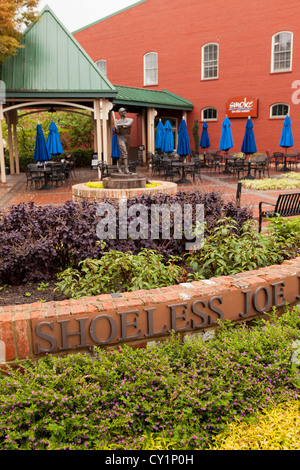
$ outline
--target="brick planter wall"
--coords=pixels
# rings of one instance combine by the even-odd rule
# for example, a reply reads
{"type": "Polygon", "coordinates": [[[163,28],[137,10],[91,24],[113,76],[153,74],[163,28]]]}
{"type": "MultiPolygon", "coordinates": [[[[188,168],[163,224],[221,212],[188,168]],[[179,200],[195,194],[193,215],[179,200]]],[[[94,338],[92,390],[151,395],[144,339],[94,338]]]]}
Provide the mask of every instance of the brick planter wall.
{"type": "Polygon", "coordinates": [[[70,353],[88,351],[95,346],[110,348],[123,343],[141,347],[152,341],[163,339],[175,331],[184,335],[204,332],[218,325],[218,320],[247,321],[272,309],[273,306],[280,308],[287,303],[291,305],[299,303],[300,295],[300,257],[287,261],[279,266],[272,266],[231,276],[223,277],[149,290],[142,290],[119,294],[107,294],[81,299],[0,307],[0,363],[7,364],[30,357],[37,359],[48,353],[59,355],[70,353]]]}
{"type": "Polygon", "coordinates": [[[72,187],[72,197],[75,202],[82,201],[80,200],[85,199],[91,201],[100,201],[104,199],[112,199],[117,200],[121,198],[129,198],[138,196],[142,194],[152,194],[154,195],[160,193],[168,194],[172,196],[177,193],[177,184],[175,183],[164,181],[157,181],[151,180],[152,183],[159,183],[160,186],[148,188],[116,189],[109,189],[89,188],[85,183],[77,184],[72,187]]]}

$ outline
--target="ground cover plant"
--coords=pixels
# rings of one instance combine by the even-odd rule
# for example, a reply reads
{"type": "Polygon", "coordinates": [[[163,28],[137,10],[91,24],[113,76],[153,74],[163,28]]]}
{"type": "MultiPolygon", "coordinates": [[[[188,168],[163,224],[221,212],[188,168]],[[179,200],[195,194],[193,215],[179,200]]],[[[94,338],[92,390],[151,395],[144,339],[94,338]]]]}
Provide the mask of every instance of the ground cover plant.
{"type": "MultiPolygon", "coordinates": [[[[28,360],[21,369],[9,370],[7,374],[0,376],[0,450],[63,450],[96,449],[100,450],[179,449],[218,449],[226,432],[237,423],[251,423],[270,412],[270,425],[273,425],[271,409],[281,407],[291,410],[292,403],[298,402],[300,381],[298,361],[294,359],[300,339],[300,309],[296,307],[279,317],[274,313],[249,328],[244,325],[234,326],[227,322],[222,324],[215,335],[206,342],[199,337],[182,342],[178,336],[172,335],[169,340],[141,349],[132,349],[128,345],[112,351],[97,349],[96,355],[81,354],[71,355],[63,358],[47,356],[34,363],[28,360]]],[[[299,436],[294,426],[281,444],[288,448],[299,443],[299,436]]],[[[272,444],[271,436],[265,444],[266,451],[272,444]]],[[[236,449],[242,444],[236,443],[236,449]]]]}
{"type": "Polygon", "coordinates": [[[221,450],[299,450],[300,442],[299,434],[300,418],[300,402],[297,400],[294,401],[281,403],[263,411],[260,415],[254,418],[250,421],[241,422],[237,421],[230,424],[226,430],[218,436],[214,443],[215,445],[214,449],[221,450]]]}
{"type": "MultiPolygon", "coordinates": [[[[104,187],[103,183],[101,182],[90,182],[86,183],[86,186],[90,188],[103,189],[104,187]]],[[[151,188],[161,186],[161,183],[155,182],[150,182],[145,185],[145,188],[151,188]]]]}
{"type": "Polygon", "coordinates": [[[275,178],[268,178],[249,180],[242,180],[242,185],[246,188],[265,191],[267,190],[294,189],[300,189],[300,177],[299,173],[294,172],[290,172],[290,173],[279,176],[275,178]]]}

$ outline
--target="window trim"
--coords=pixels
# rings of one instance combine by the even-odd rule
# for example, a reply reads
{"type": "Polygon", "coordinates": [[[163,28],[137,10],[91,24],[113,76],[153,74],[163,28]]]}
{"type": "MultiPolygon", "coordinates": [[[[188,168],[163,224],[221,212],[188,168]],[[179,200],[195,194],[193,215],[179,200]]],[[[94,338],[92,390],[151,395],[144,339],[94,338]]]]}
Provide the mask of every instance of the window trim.
{"type": "Polygon", "coordinates": [[[151,86],[158,85],[158,53],[153,51],[148,51],[150,52],[145,53],[143,57],[143,62],[144,80],[144,86],[151,86]],[[156,58],[156,66],[154,69],[154,67],[150,69],[146,69],[146,57],[151,54],[153,54],[156,58]],[[146,83],[146,81],[147,71],[152,70],[156,69],[156,82],[150,83],[146,83]]]}
{"type": "Polygon", "coordinates": [[[274,104],[270,105],[270,119],[283,119],[288,115],[290,114],[290,107],[288,103],[280,102],[276,102],[278,103],[272,103],[274,104]],[[273,116],[272,114],[272,110],[274,106],[279,106],[277,105],[282,105],[287,106],[288,110],[287,114],[278,116],[273,116]]]}
{"type": "Polygon", "coordinates": [[[101,73],[105,75],[106,78],[107,76],[107,61],[104,59],[97,59],[99,60],[95,61],[96,66],[97,66],[101,73]],[[98,63],[105,64],[105,72],[100,68],[98,64],[100,64],[98,63]]]}
{"type": "Polygon", "coordinates": [[[201,121],[208,121],[213,122],[218,120],[218,112],[217,108],[216,108],[212,106],[208,106],[204,108],[201,111],[201,121]],[[216,118],[204,118],[204,111],[209,110],[207,109],[212,109],[216,111],[216,118]]]}
{"type": "Polygon", "coordinates": [[[279,31],[272,35],[271,52],[271,73],[283,73],[292,71],[293,53],[293,32],[289,31],[279,31]],[[274,51],[275,41],[275,37],[280,34],[285,34],[283,33],[290,34],[291,36],[291,40],[290,65],[289,69],[279,70],[274,70],[274,51]]]}
{"type": "Polygon", "coordinates": [[[201,80],[211,80],[218,79],[219,77],[219,44],[215,42],[210,42],[205,44],[204,44],[201,49],[201,80]],[[213,45],[217,47],[217,75],[214,77],[204,77],[204,73],[205,69],[204,64],[204,48],[211,45],[213,45]]]}

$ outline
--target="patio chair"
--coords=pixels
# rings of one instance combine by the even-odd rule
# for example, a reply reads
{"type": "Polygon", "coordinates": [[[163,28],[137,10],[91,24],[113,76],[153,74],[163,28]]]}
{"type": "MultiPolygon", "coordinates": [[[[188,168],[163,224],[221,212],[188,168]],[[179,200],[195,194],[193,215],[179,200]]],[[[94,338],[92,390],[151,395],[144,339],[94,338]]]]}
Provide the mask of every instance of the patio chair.
{"type": "Polygon", "coordinates": [[[300,161],[299,160],[299,151],[297,150],[291,150],[293,151],[289,152],[290,156],[287,161],[287,165],[288,165],[291,170],[293,166],[294,169],[296,169],[300,161]]]}
{"type": "Polygon", "coordinates": [[[30,168],[30,163],[28,166],[24,168],[25,173],[26,177],[26,191],[28,188],[28,186],[30,182],[30,187],[36,186],[35,187],[39,186],[39,184],[43,182],[44,178],[45,177],[36,170],[36,165],[34,165],[35,169],[33,172],[33,167],[30,168]]]}
{"type": "Polygon", "coordinates": [[[196,177],[200,180],[202,181],[201,174],[201,161],[199,157],[194,157],[190,160],[194,163],[194,166],[190,168],[188,167],[187,166],[186,172],[187,176],[188,174],[192,175],[193,180],[194,184],[195,182],[196,177]]]}
{"type": "Polygon", "coordinates": [[[133,173],[136,173],[136,169],[139,162],[137,161],[139,160],[132,160],[134,161],[129,161],[128,166],[129,171],[133,173]]]}
{"type": "Polygon", "coordinates": [[[72,157],[72,163],[70,162],[66,162],[66,166],[65,170],[66,178],[72,177],[76,178],[75,168],[76,164],[76,158],[74,157],[72,157]]]}
{"type": "Polygon", "coordinates": [[[272,157],[274,161],[275,165],[275,170],[278,171],[279,171],[279,166],[284,165],[284,154],[281,152],[274,152],[272,157]]]}
{"type": "Polygon", "coordinates": [[[164,172],[164,167],[162,161],[162,159],[158,156],[154,156],[152,166],[152,174],[153,176],[158,174],[159,177],[161,173],[163,170],[164,172]]]}
{"type": "Polygon", "coordinates": [[[56,163],[51,166],[51,170],[49,174],[49,182],[51,182],[53,184],[55,181],[56,187],[58,187],[58,183],[60,182],[62,183],[62,185],[66,178],[65,173],[65,169],[62,164],[63,163],[56,163]]]}
{"type": "Polygon", "coordinates": [[[247,173],[248,168],[245,162],[245,160],[236,158],[232,161],[231,170],[232,168],[233,176],[234,176],[237,174],[238,179],[240,179],[240,173],[245,174],[246,171],[247,173]]]}
{"type": "Polygon", "coordinates": [[[154,154],[150,152],[146,152],[146,168],[148,172],[149,169],[151,164],[152,167],[153,162],[154,154]]]}
{"type": "Polygon", "coordinates": [[[259,175],[259,179],[261,176],[262,173],[264,177],[265,175],[265,171],[267,171],[269,175],[269,169],[267,166],[267,156],[263,154],[258,154],[253,157],[253,163],[252,168],[254,168],[254,177],[256,177],[256,174],[258,171],[259,175]]]}
{"type": "Polygon", "coordinates": [[[223,161],[223,158],[221,154],[220,155],[220,150],[217,150],[213,153],[212,151],[208,153],[208,154],[206,157],[206,161],[211,173],[211,171],[213,168],[215,172],[219,171],[220,174],[222,168],[223,170],[225,166],[225,165],[223,161]]]}
{"type": "Polygon", "coordinates": [[[178,167],[173,166],[173,160],[168,158],[168,159],[163,161],[164,169],[164,178],[167,180],[169,178],[173,181],[174,176],[180,176],[180,171],[178,167]]]}

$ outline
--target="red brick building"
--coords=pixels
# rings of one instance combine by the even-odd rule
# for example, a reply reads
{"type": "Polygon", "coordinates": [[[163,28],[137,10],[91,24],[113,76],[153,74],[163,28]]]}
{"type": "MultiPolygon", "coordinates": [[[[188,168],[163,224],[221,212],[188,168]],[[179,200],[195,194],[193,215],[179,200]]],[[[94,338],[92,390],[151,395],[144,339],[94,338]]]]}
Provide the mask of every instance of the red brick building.
{"type": "MultiPolygon", "coordinates": [[[[290,0],[284,3],[280,0],[236,0],[201,2],[197,0],[174,0],[170,1],[152,0],[142,0],[123,10],[74,32],[74,36],[90,56],[106,73],[110,83],[157,90],[166,89],[191,101],[194,106],[193,111],[188,113],[187,120],[191,143],[193,149],[192,127],[195,119],[199,119],[200,131],[203,119],[207,119],[211,148],[218,148],[223,120],[226,114],[230,116],[235,151],[240,151],[242,143],[248,111],[246,104],[256,107],[252,112],[255,136],[258,151],[278,151],[284,117],[287,113],[291,116],[295,150],[300,148],[300,53],[299,0],[290,0]],[[234,103],[240,103],[240,109],[234,109],[234,113],[229,112],[234,103]]],[[[159,109],[157,117],[161,117],[159,109]]]]}

